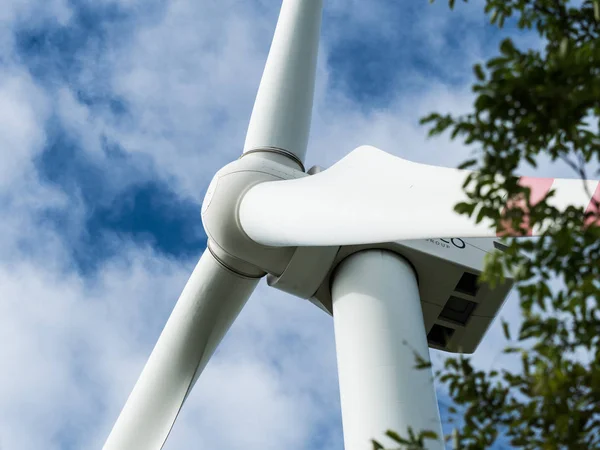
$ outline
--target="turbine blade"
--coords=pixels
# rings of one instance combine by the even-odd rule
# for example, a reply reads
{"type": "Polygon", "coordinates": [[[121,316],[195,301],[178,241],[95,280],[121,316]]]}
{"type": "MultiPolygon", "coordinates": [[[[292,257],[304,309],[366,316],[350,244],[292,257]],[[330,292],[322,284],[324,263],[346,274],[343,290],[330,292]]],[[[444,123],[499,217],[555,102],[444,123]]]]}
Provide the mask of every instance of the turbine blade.
{"type": "MultiPolygon", "coordinates": [[[[271,246],[310,246],[355,245],[413,239],[464,237],[497,237],[498,233],[486,219],[478,224],[473,219],[453,211],[456,204],[467,199],[462,187],[469,171],[432,166],[410,162],[386,153],[373,147],[364,146],[357,149],[327,170],[306,178],[263,183],[251,188],[243,198],[240,206],[239,217],[243,229],[250,238],[261,244],[271,246]]],[[[531,203],[541,200],[551,188],[557,191],[551,203],[560,206],[586,206],[590,212],[600,199],[599,181],[587,181],[588,194],[584,188],[582,180],[530,178],[523,177],[519,182],[531,188],[531,203]]],[[[523,207],[515,200],[506,203],[508,208],[523,207]]],[[[527,230],[532,236],[536,230],[527,230]]]]}
{"type": "Polygon", "coordinates": [[[104,446],[104,450],[160,450],[168,436],[182,406],[198,376],[257,285],[258,279],[245,278],[227,270],[206,250],[198,263],[184,289],[157,343],[104,446]]]}
{"type": "Polygon", "coordinates": [[[255,102],[244,146],[244,153],[255,150],[274,148],[290,153],[300,162],[304,161],[309,135],[314,93],[320,30],[322,17],[323,0],[300,1],[296,0],[284,0],[267,61],[255,102]]]}

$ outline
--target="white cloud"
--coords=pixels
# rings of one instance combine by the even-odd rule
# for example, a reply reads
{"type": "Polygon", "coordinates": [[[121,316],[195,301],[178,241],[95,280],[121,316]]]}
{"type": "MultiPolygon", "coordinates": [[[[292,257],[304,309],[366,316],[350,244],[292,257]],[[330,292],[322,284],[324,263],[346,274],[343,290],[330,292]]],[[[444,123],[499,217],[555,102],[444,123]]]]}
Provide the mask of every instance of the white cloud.
{"type": "Polygon", "coordinates": [[[325,104],[324,100],[320,101],[316,109],[316,118],[311,141],[310,161],[315,164],[330,165],[358,146],[368,144],[380,148],[385,151],[410,160],[443,166],[456,166],[468,156],[469,150],[457,141],[449,142],[443,139],[427,139],[427,129],[418,124],[419,118],[436,110],[466,111],[472,101],[472,96],[466,87],[455,91],[436,82],[426,92],[412,94],[404,92],[397,92],[393,102],[388,108],[365,112],[347,98],[336,98],[333,103],[325,104]]]}
{"type": "Polygon", "coordinates": [[[128,151],[150,153],[162,171],[176,175],[182,189],[199,200],[206,181],[220,166],[237,157],[241,152],[246,127],[274,25],[244,5],[234,2],[226,3],[175,1],[168,3],[165,15],[159,22],[140,23],[131,41],[114,50],[114,69],[112,81],[115,93],[124,98],[136,119],[135,127],[121,126],[114,133],[128,151]]]}
{"type": "MultiPolygon", "coordinates": [[[[0,264],[0,324],[0,357],[5,363],[0,385],[0,435],[4,446],[18,449],[61,448],[61,439],[73,439],[80,448],[99,448],[132,387],[191,268],[189,264],[166,260],[147,249],[129,248],[118,259],[107,262],[94,280],[32,263],[0,264]]],[[[204,442],[224,449],[247,448],[304,448],[320,421],[326,422],[338,403],[335,374],[335,359],[330,318],[305,301],[268,294],[262,285],[227,337],[183,411],[167,448],[186,448],[190,442],[204,442]]]]}
{"type": "Polygon", "coordinates": [[[5,70],[0,79],[0,148],[3,155],[0,167],[0,189],[7,189],[10,185],[19,185],[19,178],[25,173],[30,173],[33,158],[42,151],[46,137],[44,129],[41,125],[47,119],[49,112],[49,100],[45,94],[28,75],[26,72],[18,70],[5,70]]]}
{"type": "Polygon", "coordinates": [[[0,436],[5,447],[22,449],[61,448],[60,439],[78,440],[83,429],[94,429],[106,408],[111,408],[120,397],[117,393],[123,390],[124,382],[136,374],[144,360],[149,335],[154,338],[160,326],[153,318],[157,312],[165,313],[185,278],[186,269],[181,264],[154,257],[152,252],[135,249],[117,261],[107,263],[97,280],[87,280],[72,272],[66,274],[50,264],[46,268],[41,262],[14,262],[0,265],[0,333],[3,344],[0,348],[0,357],[5,363],[1,384],[0,421],[0,436]],[[22,441],[26,436],[30,440],[29,445],[22,441]]]}
{"type": "Polygon", "coordinates": [[[67,0],[50,0],[43,2],[38,2],[35,0],[4,0],[3,7],[0,11],[0,23],[8,24],[9,26],[18,21],[30,21],[51,19],[56,21],[61,24],[67,23],[70,18],[72,13],[67,0]]]}

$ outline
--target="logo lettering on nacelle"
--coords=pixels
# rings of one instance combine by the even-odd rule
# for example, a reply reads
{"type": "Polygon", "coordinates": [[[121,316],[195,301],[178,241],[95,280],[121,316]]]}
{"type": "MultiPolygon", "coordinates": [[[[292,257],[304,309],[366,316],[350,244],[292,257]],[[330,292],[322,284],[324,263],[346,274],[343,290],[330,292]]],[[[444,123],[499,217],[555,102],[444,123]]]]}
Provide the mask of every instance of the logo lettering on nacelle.
{"type": "Polygon", "coordinates": [[[441,239],[428,239],[426,240],[437,245],[443,248],[451,248],[451,246],[455,247],[459,249],[463,249],[466,248],[466,244],[463,240],[459,238],[443,239],[439,238],[441,239]]]}

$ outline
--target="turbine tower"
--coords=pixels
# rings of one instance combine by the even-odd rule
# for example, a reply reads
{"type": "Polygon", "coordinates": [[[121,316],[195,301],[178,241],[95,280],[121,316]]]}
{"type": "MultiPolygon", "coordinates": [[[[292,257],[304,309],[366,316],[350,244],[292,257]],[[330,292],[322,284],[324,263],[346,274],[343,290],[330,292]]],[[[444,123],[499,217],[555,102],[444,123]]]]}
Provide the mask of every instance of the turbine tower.
{"type": "MultiPolygon", "coordinates": [[[[413,163],[367,146],[358,148],[327,170],[305,170],[304,163],[309,133],[323,0],[283,0],[280,16],[252,114],[242,157],[219,170],[208,188],[202,207],[203,224],[209,239],[207,247],[185,287],[147,363],[105,443],[104,450],[161,450],[185,401],[209,359],[263,276],[272,287],[312,301],[333,316],[337,354],[345,450],[370,450],[370,439],[379,439],[388,428],[404,434],[408,428],[435,431],[441,439],[429,443],[429,450],[444,449],[432,373],[415,369],[415,353],[428,361],[430,347],[452,352],[473,353],[512,287],[511,280],[493,289],[476,283],[486,254],[501,248],[489,223],[477,223],[454,212],[453,205],[465,199],[461,186],[468,172],[413,163]]],[[[531,195],[541,197],[552,188],[557,191],[553,201],[585,206],[593,200],[581,187],[581,180],[553,180],[529,178],[520,181],[531,188],[531,195]]],[[[588,181],[588,189],[600,198],[598,181],[588,181]]]]}

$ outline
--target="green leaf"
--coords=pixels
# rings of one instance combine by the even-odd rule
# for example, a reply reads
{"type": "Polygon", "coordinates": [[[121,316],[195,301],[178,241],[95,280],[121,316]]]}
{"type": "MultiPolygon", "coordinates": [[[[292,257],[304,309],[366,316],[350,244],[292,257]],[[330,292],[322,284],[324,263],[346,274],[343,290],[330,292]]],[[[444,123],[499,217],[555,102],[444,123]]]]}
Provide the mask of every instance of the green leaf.
{"type": "Polygon", "coordinates": [[[388,430],[387,432],[386,430],[386,435],[398,443],[401,444],[409,445],[410,441],[401,437],[398,433],[392,430],[388,430]]]}
{"type": "Polygon", "coordinates": [[[373,445],[372,450],[385,450],[383,445],[378,442],[374,440],[371,441],[373,445]]]}
{"type": "Polygon", "coordinates": [[[477,160],[475,159],[470,159],[462,163],[458,166],[458,169],[464,170],[469,168],[470,167],[471,167],[477,163],[477,160]]]}
{"type": "Polygon", "coordinates": [[[454,211],[455,211],[460,214],[472,215],[473,212],[475,208],[474,204],[465,203],[463,202],[456,205],[455,204],[454,211]]]}
{"type": "Polygon", "coordinates": [[[490,19],[490,23],[493,24],[495,24],[497,20],[499,12],[498,9],[495,9],[492,14],[490,19]]]}
{"type": "Polygon", "coordinates": [[[484,81],[485,79],[485,74],[481,65],[482,64],[475,64],[473,67],[473,68],[475,75],[479,81],[484,81]]]}
{"type": "Polygon", "coordinates": [[[423,430],[420,434],[420,437],[424,439],[436,440],[438,439],[438,435],[434,431],[428,430],[424,431],[423,430]]]}
{"type": "MultiPolygon", "coordinates": [[[[585,206],[553,206],[544,200],[528,207],[529,226],[553,223],[540,238],[503,240],[505,251],[492,251],[483,259],[484,269],[480,277],[490,291],[507,288],[506,281],[514,280],[522,322],[513,338],[512,322],[501,322],[508,346],[503,352],[515,355],[521,364],[503,364],[494,360],[487,372],[458,358],[448,357],[441,368],[435,371],[436,380],[446,388],[452,404],[459,408],[455,418],[463,427],[460,434],[462,449],[496,448],[498,436],[505,436],[512,450],[569,448],[600,448],[600,422],[597,415],[600,386],[600,250],[600,226],[583,226],[585,206]]],[[[473,221],[489,216],[498,225],[509,198],[517,199],[516,193],[533,191],[519,188],[517,173],[527,164],[535,168],[539,161],[566,162],[575,172],[574,178],[600,178],[596,168],[600,162],[600,82],[600,0],[486,0],[479,3],[494,25],[501,27],[505,19],[513,18],[518,27],[537,34],[537,39],[520,40],[513,31],[504,35],[497,54],[473,67],[473,103],[467,111],[449,110],[428,123],[430,136],[450,130],[470,147],[472,159],[463,166],[476,169],[463,184],[464,200],[453,208],[473,221]]],[[[516,207],[513,216],[515,225],[523,220],[523,209],[516,207]]],[[[488,304],[483,298],[475,311],[483,311],[488,304]]],[[[594,220],[589,212],[586,220],[594,220]]]]}
{"type": "Polygon", "coordinates": [[[421,125],[434,121],[441,119],[441,115],[437,113],[432,113],[420,119],[420,123],[421,125]]]}
{"type": "Polygon", "coordinates": [[[503,318],[502,321],[502,327],[504,335],[507,340],[511,340],[511,336],[510,332],[509,325],[503,318]]]}
{"type": "Polygon", "coordinates": [[[524,156],[526,160],[531,166],[535,168],[537,167],[537,163],[533,156],[531,154],[527,154],[524,156]]]}
{"type": "Polygon", "coordinates": [[[510,38],[507,38],[502,41],[500,45],[500,49],[501,53],[507,56],[513,56],[516,50],[512,41],[510,38]]]}
{"type": "Polygon", "coordinates": [[[476,224],[481,223],[483,219],[487,217],[487,212],[485,208],[480,208],[477,215],[476,216],[475,222],[476,224]]]}
{"type": "Polygon", "coordinates": [[[564,59],[566,56],[568,51],[569,45],[569,41],[568,37],[564,37],[561,41],[560,43],[559,52],[559,56],[564,59]]]}
{"type": "Polygon", "coordinates": [[[424,360],[420,360],[415,364],[414,368],[418,370],[423,370],[428,369],[432,367],[432,363],[428,361],[424,360]]]}
{"type": "Polygon", "coordinates": [[[486,109],[488,109],[492,104],[493,106],[493,98],[488,95],[480,95],[476,100],[474,105],[476,110],[479,111],[486,109]]]}

